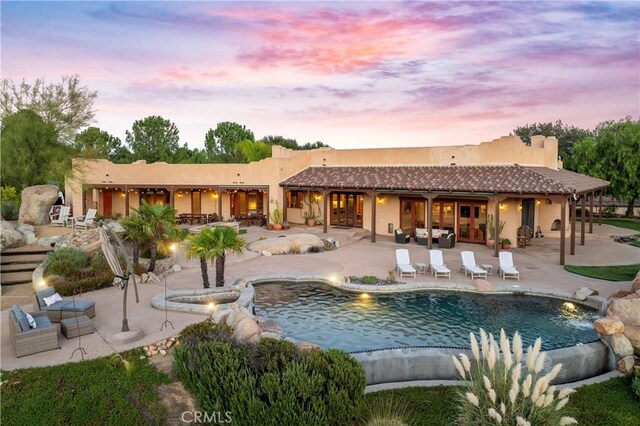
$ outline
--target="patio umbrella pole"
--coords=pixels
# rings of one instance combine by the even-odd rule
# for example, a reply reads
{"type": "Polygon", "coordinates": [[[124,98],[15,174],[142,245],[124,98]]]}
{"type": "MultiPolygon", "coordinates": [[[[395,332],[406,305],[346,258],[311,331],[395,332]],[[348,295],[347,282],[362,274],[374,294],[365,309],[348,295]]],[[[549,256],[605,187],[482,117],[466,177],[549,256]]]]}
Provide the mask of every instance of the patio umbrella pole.
{"type": "Polygon", "coordinates": [[[165,326],[169,326],[170,325],[172,329],[176,329],[175,328],[171,321],[168,320],[167,301],[167,278],[168,272],[165,272],[164,283],[164,302],[165,320],[162,324],[160,330],[161,332],[165,326]]]}
{"type": "Polygon", "coordinates": [[[75,299],[76,293],[80,288],[80,292],[82,291],[80,287],[76,286],[73,291],[72,296],[73,305],[75,314],[77,332],[78,334],[78,348],[74,349],[71,355],[70,359],[73,359],[74,355],[78,350],[80,353],[81,359],[84,360],[84,355],[86,355],[86,350],[82,347],[81,342],[81,338],[80,327],[78,317],[78,312],[76,308],[75,299]]]}

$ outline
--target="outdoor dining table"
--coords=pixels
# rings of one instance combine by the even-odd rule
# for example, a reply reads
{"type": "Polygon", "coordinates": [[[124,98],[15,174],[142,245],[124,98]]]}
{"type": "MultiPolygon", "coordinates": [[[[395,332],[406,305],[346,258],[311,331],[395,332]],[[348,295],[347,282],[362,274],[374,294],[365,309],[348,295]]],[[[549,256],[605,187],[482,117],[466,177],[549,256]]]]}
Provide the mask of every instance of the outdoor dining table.
{"type": "Polygon", "coordinates": [[[207,220],[208,214],[199,214],[183,213],[178,215],[179,223],[184,224],[205,224],[209,221],[207,220]]]}

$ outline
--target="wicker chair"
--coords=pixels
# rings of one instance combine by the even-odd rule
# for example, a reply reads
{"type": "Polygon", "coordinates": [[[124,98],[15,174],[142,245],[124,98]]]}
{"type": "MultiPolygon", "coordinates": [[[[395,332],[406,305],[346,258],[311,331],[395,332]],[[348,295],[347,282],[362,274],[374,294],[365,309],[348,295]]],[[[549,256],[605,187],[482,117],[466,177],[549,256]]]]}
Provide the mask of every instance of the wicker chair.
{"type": "Polygon", "coordinates": [[[95,317],[95,302],[87,300],[80,300],[76,297],[75,304],[72,300],[66,299],[49,306],[45,305],[44,298],[54,295],[56,290],[52,287],[48,287],[42,290],[41,290],[36,293],[36,299],[39,309],[47,315],[51,322],[55,322],[57,323],[66,318],[75,318],[77,312],[78,315],[84,315],[90,318],[95,317]]]}
{"type": "Polygon", "coordinates": [[[28,321],[25,325],[26,318],[23,311],[16,305],[10,310],[9,317],[9,329],[10,339],[15,349],[17,357],[20,357],[45,351],[55,349],[59,349],[58,338],[58,327],[49,320],[45,312],[36,312],[31,314],[35,319],[37,326],[36,328],[29,328],[28,321]]]}

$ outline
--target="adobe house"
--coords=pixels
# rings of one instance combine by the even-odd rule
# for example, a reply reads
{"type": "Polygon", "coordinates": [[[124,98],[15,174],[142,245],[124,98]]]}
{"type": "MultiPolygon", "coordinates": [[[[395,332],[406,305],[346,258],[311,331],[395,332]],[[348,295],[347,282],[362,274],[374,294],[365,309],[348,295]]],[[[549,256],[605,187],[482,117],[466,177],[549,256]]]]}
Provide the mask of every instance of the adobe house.
{"type": "MultiPolygon", "coordinates": [[[[169,203],[183,216],[221,219],[262,217],[267,221],[272,210],[280,206],[288,223],[305,223],[304,213],[312,209],[323,222],[324,233],[331,226],[361,228],[371,231],[371,241],[375,242],[377,235],[390,235],[398,228],[413,236],[422,227],[431,235],[434,228],[455,232],[457,241],[484,244],[488,237],[488,219],[492,216],[496,227],[502,221],[507,222],[499,238],[508,238],[515,244],[518,228],[524,225],[547,232],[555,226],[560,229],[560,263],[564,264],[564,238],[567,227],[571,232],[571,255],[574,251],[575,238],[576,206],[580,202],[584,213],[588,198],[591,213],[596,193],[602,198],[602,189],[610,185],[606,181],[564,170],[558,158],[558,143],[555,137],[533,136],[529,147],[516,136],[506,136],[477,145],[403,148],[355,149],[338,150],[326,147],[308,151],[294,151],[278,146],[273,146],[271,158],[247,164],[178,164],[135,162],[131,164],[114,164],[106,160],[73,159],[73,174],[66,182],[68,201],[84,212],[95,207],[102,216],[128,215],[144,198],[148,203],[169,203]]],[[[593,216],[590,212],[588,232],[592,232],[593,216]]],[[[582,227],[581,240],[583,245],[586,225],[582,227]]]]}

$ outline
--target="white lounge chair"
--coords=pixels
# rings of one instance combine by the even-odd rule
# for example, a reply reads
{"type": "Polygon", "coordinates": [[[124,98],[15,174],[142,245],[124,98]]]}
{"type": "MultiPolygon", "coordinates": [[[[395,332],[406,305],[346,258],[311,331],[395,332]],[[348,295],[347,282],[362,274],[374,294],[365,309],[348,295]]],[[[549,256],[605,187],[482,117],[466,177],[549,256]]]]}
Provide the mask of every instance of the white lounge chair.
{"type": "Polygon", "coordinates": [[[512,278],[517,278],[519,281],[519,272],[514,266],[512,253],[507,251],[499,251],[499,275],[505,280],[507,277],[512,278]]]}
{"type": "Polygon", "coordinates": [[[396,270],[401,278],[406,275],[411,277],[416,278],[417,272],[415,268],[411,264],[409,254],[407,249],[396,249],[396,270]]]}
{"type": "Polygon", "coordinates": [[[443,259],[443,255],[441,250],[430,250],[429,253],[430,259],[430,263],[429,267],[431,271],[435,278],[442,277],[450,278],[451,272],[444,263],[443,259]]]}
{"type": "Polygon", "coordinates": [[[476,264],[475,260],[474,253],[470,251],[462,251],[461,254],[462,263],[461,270],[463,270],[466,277],[469,273],[472,280],[476,277],[483,277],[487,280],[488,271],[487,271],[476,264]]]}
{"type": "Polygon", "coordinates": [[[50,215],[51,221],[51,226],[59,226],[63,227],[66,225],[66,221],[69,215],[70,211],[70,206],[62,206],[58,214],[58,217],[54,219],[54,215],[50,215]]]}
{"type": "Polygon", "coordinates": [[[74,228],[82,228],[87,229],[87,227],[91,226],[95,217],[97,213],[97,209],[89,209],[86,215],[74,218],[74,225],[73,223],[74,228]]]}

